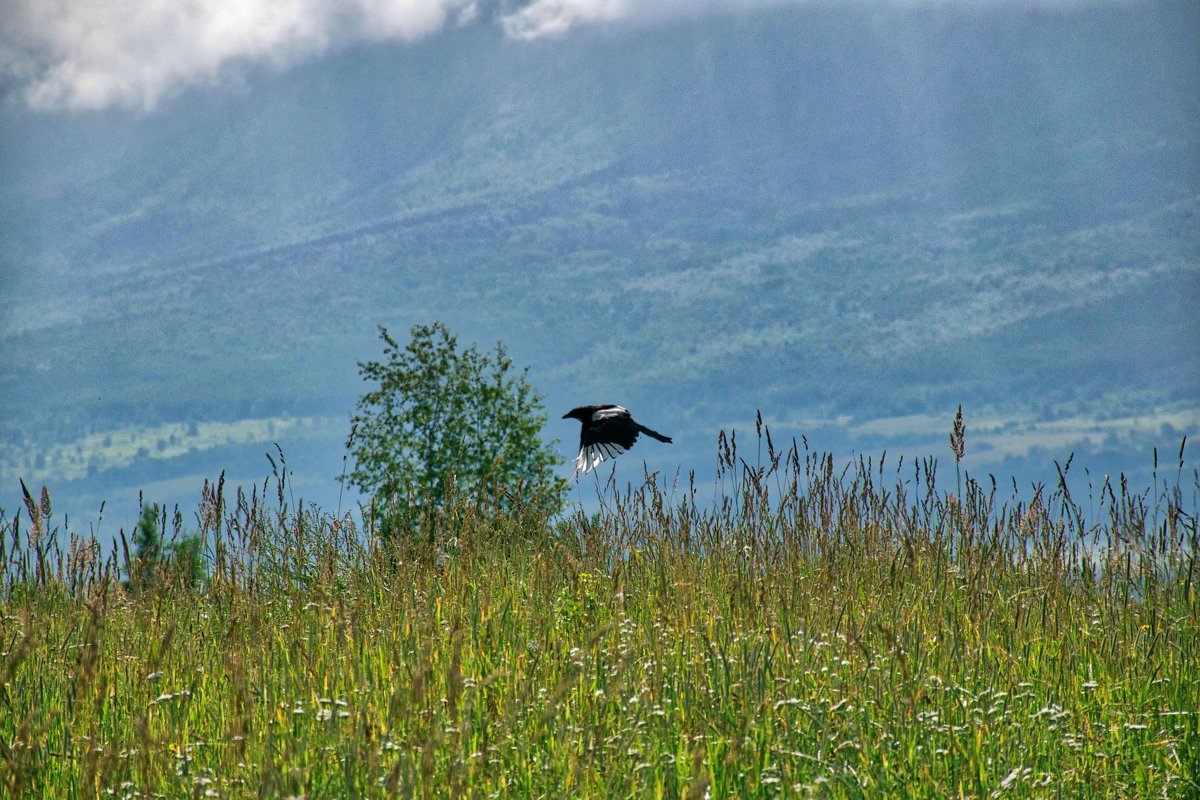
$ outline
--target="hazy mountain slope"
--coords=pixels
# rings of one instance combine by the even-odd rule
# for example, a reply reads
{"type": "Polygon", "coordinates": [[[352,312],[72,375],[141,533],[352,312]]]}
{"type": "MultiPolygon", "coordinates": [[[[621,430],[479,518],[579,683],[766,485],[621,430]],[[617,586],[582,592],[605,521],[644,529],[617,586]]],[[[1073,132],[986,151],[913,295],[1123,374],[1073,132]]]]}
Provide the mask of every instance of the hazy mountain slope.
{"type": "MultiPolygon", "coordinates": [[[[53,481],[65,462],[92,461],[91,477],[67,486],[84,498],[219,468],[218,450],[245,476],[258,475],[270,438],[253,424],[230,435],[199,423],[311,419],[309,427],[280,424],[315,496],[329,499],[328,477],[340,470],[339,429],[360,390],[353,363],[376,354],[374,328],[445,318],[466,340],[505,341],[547,394],[551,410],[589,400],[624,400],[683,429],[676,449],[643,454],[661,467],[707,467],[717,425],[748,421],[759,407],[793,432],[818,430],[831,447],[874,448],[898,439],[854,424],[913,414],[948,415],[959,402],[1003,421],[1083,420],[1184,410],[1195,423],[1200,371],[1195,298],[1200,295],[1200,172],[1195,11],[1184,4],[1037,12],[783,9],[577,34],[559,42],[513,43],[491,28],[464,29],[415,47],[356,49],[288,72],[247,74],[243,85],[190,93],[152,115],[36,115],[12,106],[3,111],[2,274],[3,475],[53,481]],[[195,436],[126,461],[88,435],[193,422],[195,436]],[[35,469],[38,451],[58,454],[35,469]]],[[[1145,442],[1126,437],[1115,451],[1131,462],[1145,442]]],[[[549,431],[569,440],[575,431],[554,421],[549,431]]]]}

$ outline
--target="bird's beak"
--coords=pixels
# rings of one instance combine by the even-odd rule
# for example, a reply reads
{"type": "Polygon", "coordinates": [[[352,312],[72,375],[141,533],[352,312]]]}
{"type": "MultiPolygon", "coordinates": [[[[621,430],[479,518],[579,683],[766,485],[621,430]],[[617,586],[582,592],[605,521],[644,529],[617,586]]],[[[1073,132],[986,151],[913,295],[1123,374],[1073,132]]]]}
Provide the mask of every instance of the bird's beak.
{"type": "Polygon", "coordinates": [[[562,418],[565,419],[570,417],[570,412],[566,413],[568,414],[564,414],[562,418]]]}

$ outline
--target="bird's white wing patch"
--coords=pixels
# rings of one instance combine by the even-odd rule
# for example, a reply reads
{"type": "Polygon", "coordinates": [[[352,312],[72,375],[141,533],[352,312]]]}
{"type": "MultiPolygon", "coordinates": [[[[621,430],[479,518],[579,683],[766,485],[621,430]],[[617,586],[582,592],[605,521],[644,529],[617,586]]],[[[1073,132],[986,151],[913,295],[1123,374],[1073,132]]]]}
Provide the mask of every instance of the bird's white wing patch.
{"type": "Polygon", "coordinates": [[[594,469],[607,459],[613,458],[622,453],[626,452],[625,448],[618,444],[610,442],[602,442],[589,445],[579,451],[575,464],[576,472],[585,474],[594,469]]]}
{"type": "Polygon", "coordinates": [[[599,409],[592,414],[592,422],[600,422],[604,420],[621,417],[629,416],[629,412],[624,408],[616,405],[612,407],[599,409]]]}

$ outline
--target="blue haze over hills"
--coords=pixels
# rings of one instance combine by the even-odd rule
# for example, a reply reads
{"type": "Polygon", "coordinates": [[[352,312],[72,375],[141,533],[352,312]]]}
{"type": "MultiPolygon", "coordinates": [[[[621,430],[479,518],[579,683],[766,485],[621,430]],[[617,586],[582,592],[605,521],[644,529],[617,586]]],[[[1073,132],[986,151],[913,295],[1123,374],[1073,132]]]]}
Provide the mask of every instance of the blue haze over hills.
{"type": "Polygon", "coordinates": [[[31,111],[11,86],[0,114],[0,507],[19,507],[18,478],[49,485],[57,507],[87,521],[107,499],[103,533],[133,524],[138,494],[193,509],[204,477],[247,483],[270,474],[264,454],[282,446],[298,495],[334,509],[349,414],[362,389],[355,362],[379,356],[378,324],[401,337],[412,324],[441,318],[467,343],[504,342],[541,391],[564,459],[572,457],[578,424],[557,417],[582,402],[620,402],[677,444],[642,443],[618,462],[618,478],[637,481],[642,466],[712,480],[717,430],[736,426],[747,441],[759,408],[778,442],[796,436],[839,455],[934,455],[953,471],[947,437],[958,403],[968,419],[966,469],[1022,484],[1056,480],[1055,463],[1075,452],[1075,469],[1148,481],[1154,446],[1172,473],[1182,436],[1200,433],[1200,20],[1194,3],[1082,4],[1055,6],[802,6],[697,14],[578,30],[556,39],[515,42],[487,18],[414,44],[355,46],[281,70],[248,66],[233,80],[183,91],[149,111],[31,111]]]}

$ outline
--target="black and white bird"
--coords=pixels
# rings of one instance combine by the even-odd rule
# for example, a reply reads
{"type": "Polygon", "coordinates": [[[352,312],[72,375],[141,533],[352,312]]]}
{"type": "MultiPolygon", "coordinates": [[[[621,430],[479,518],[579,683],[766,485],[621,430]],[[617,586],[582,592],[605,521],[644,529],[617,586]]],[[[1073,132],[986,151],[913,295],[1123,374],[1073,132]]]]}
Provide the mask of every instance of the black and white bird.
{"type": "Polygon", "coordinates": [[[623,407],[611,404],[602,404],[577,407],[565,414],[562,419],[577,418],[582,424],[579,452],[575,464],[575,474],[586,473],[595,468],[607,458],[613,458],[631,448],[641,432],[664,443],[671,443],[672,439],[640,424],[632,418],[629,411],[623,407]]]}

